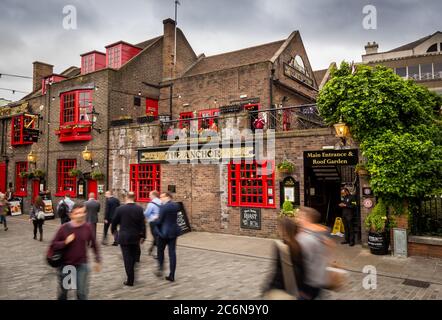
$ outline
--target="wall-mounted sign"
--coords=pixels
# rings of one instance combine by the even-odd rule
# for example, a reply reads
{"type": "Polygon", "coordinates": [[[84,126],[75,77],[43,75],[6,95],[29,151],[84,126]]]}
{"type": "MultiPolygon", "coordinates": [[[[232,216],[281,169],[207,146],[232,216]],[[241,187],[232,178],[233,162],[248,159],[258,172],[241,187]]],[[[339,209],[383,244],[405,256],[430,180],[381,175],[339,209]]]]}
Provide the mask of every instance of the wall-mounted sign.
{"type": "Polygon", "coordinates": [[[292,79],[300,82],[305,83],[310,86],[313,86],[313,80],[309,77],[308,77],[304,74],[295,68],[286,63],[284,63],[284,75],[292,79]]]}
{"type": "Polygon", "coordinates": [[[372,190],[372,189],[368,187],[364,187],[362,190],[363,195],[366,196],[371,196],[373,195],[372,190]]]}
{"type": "Polygon", "coordinates": [[[356,165],[358,162],[358,149],[349,149],[347,150],[332,150],[310,151],[304,151],[304,166],[307,167],[319,166],[334,165],[356,165]]]}
{"type": "Polygon", "coordinates": [[[104,185],[100,184],[98,186],[98,192],[99,194],[103,194],[104,192],[104,185]]]}
{"type": "Polygon", "coordinates": [[[282,207],[285,200],[291,201],[293,205],[300,205],[300,186],[299,182],[294,179],[294,178],[290,176],[285,178],[281,183],[280,181],[280,205],[282,209],[282,207]]]}
{"type": "Polygon", "coordinates": [[[17,106],[11,107],[4,107],[0,108],[0,118],[4,118],[9,117],[23,113],[27,112],[28,110],[28,103],[26,102],[22,104],[17,106]]]}
{"type": "Polygon", "coordinates": [[[182,147],[184,148],[178,150],[171,148],[155,148],[143,149],[138,151],[138,160],[140,164],[144,163],[173,162],[196,161],[218,161],[221,159],[254,159],[255,155],[253,146],[232,147],[228,148],[222,148],[218,145],[213,145],[209,147],[207,146],[200,146],[191,149],[182,147]]]}
{"type": "Polygon", "coordinates": [[[249,98],[251,99],[246,99],[230,101],[230,104],[225,106],[221,106],[219,109],[220,114],[235,113],[239,112],[243,110],[245,105],[256,104],[260,102],[260,98],[249,98]]]}
{"type": "Polygon", "coordinates": [[[255,208],[241,208],[240,219],[240,227],[243,229],[250,229],[261,230],[261,209],[255,208]]]}
{"type": "Polygon", "coordinates": [[[77,189],[77,196],[83,198],[87,197],[86,196],[86,183],[85,179],[81,178],[78,180],[77,189]]]}
{"type": "Polygon", "coordinates": [[[373,207],[373,200],[369,198],[365,199],[364,198],[363,205],[364,207],[368,209],[373,207]]]}
{"type": "Polygon", "coordinates": [[[178,226],[179,226],[181,230],[181,234],[191,232],[191,228],[188,217],[183,204],[182,202],[177,202],[178,206],[179,204],[180,210],[178,211],[177,220],[178,226]]]}
{"type": "Polygon", "coordinates": [[[394,250],[394,256],[396,256],[407,257],[408,253],[407,248],[408,243],[407,234],[407,230],[405,229],[397,228],[393,228],[394,247],[393,252],[394,250]]]}

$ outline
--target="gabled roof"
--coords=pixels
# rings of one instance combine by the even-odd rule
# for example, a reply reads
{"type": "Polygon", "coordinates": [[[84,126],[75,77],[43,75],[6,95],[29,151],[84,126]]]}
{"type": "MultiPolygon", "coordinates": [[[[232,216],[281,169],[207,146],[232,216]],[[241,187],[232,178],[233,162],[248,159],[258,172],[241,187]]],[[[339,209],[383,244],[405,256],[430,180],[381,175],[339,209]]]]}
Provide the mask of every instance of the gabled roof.
{"type": "Polygon", "coordinates": [[[312,73],[314,73],[314,77],[316,81],[317,84],[319,85],[322,81],[323,80],[325,75],[329,69],[324,69],[320,70],[317,70],[312,73]]]}
{"type": "Polygon", "coordinates": [[[414,49],[416,47],[432,37],[439,33],[442,33],[441,31],[438,31],[430,35],[424,37],[415,41],[401,46],[386,52],[394,52],[410,50],[414,49]]]}
{"type": "Polygon", "coordinates": [[[154,38],[153,38],[137,44],[135,44],[135,46],[143,49],[150,46],[153,43],[159,39],[163,37],[164,36],[159,36],[154,38]]]}
{"type": "Polygon", "coordinates": [[[70,78],[75,76],[81,73],[81,69],[75,66],[72,66],[62,72],[60,75],[66,77],[66,78],[70,78]]]}
{"type": "Polygon", "coordinates": [[[271,60],[274,55],[280,48],[286,40],[283,40],[274,42],[230,52],[201,58],[197,63],[186,72],[183,76],[189,76],[208,73],[228,69],[257,63],[271,60]]]}

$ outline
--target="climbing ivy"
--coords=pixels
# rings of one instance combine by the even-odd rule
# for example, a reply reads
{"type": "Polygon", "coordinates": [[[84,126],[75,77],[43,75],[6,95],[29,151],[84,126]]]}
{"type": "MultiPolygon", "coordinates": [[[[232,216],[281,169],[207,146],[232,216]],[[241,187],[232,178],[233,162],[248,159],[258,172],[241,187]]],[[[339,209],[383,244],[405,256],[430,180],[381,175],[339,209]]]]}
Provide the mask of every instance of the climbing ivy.
{"type": "Polygon", "coordinates": [[[366,166],[371,176],[371,187],[376,195],[395,207],[395,211],[399,213],[403,211],[401,204],[406,200],[412,201],[424,196],[442,192],[442,122],[441,114],[442,98],[436,94],[410,80],[405,80],[395,74],[388,68],[381,66],[371,67],[360,64],[354,68],[344,61],[339,68],[332,71],[330,80],[319,93],[318,107],[323,118],[330,125],[342,120],[349,125],[352,136],[360,143],[361,151],[367,162],[366,166]]]}

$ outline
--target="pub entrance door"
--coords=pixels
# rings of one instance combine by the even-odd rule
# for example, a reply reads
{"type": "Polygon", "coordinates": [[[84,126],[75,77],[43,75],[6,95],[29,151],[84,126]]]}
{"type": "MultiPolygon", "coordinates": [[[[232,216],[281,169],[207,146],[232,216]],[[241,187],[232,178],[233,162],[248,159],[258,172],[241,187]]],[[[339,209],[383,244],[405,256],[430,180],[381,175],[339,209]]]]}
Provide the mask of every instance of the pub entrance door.
{"type": "Polygon", "coordinates": [[[87,191],[86,198],[90,197],[89,196],[89,193],[93,192],[95,195],[95,200],[99,199],[98,198],[98,194],[97,181],[92,179],[88,179],[87,182],[87,191]]]}
{"type": "MultiPolygon", "coordinates": [[[[355,173],[355,166],[358,161],[357,150],[319,150],[321,151],[304,152],[304,199],[305,206],[314,208],[321,213],[321,223],[329,227],[333,227],[336,217],[342,217],[342,209],[338,206],[341,201],[340,191],[341,187],[347,187],[351,193],[355,195],[359,205],[359,181],[355,173]]],[[[356,241],[360,240],[360,211],[358,206],[353,219],[356,241]]]]}
{"type": "Polygon", "coordinates": [[[6,174],[6,163],[4,162],[0,162],[0,192],[5,193],[6,193],[6,179],[7,175],[6,174]]]}

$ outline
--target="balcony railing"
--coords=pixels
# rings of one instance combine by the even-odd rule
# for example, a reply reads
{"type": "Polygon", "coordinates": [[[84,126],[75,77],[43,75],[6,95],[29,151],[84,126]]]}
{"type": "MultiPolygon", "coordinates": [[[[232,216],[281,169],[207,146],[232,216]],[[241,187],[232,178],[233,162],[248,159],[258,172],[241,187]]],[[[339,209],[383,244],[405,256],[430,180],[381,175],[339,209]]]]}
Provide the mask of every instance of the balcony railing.
{"type": "Polygon", "coordinates": [[[216,135],[221,139],[222,129],[236,129],[240,130],[248,129],[252,132],[258,129],[265,131],[272,129],[276,132],[287,132],[297,130],[302,130],[327,127],[320,115],[316,105],[310,104],[311,105],[292,106],[261,110],[253,110],[232,115],[228,114],[219,116],[201,117],[186,119],[167,121],[161,121],[161,141],[171,141],[189,138],[207,138],[216,135]]]}

